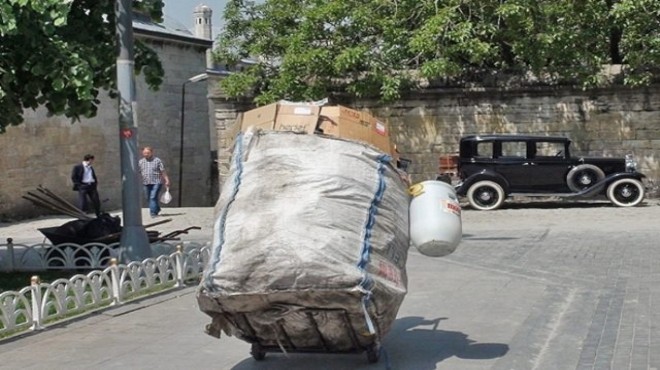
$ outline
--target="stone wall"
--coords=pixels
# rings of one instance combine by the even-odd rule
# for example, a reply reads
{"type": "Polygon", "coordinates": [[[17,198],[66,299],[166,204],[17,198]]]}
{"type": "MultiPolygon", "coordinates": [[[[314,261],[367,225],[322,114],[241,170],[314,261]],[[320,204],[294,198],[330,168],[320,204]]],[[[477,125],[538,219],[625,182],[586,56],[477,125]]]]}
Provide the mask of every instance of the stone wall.
{"type": "Polygon", "coordinates": [[[639,169],[657,184],[660,176],[658,151],[660,147],[660,86],[640,89],[621,88],[585,91],[566,88],[546,88],[511,90],[485,89],[480,91],[456,90],[422,91],[397,103],[384,106],[365,101],[361,105],[389,123],[395,140],[403,156],[412,159],[411,172],[414,180],[419,181],[435,178],[438,168],[438,156],[457,152],[460,137],[471,134],[510,133],[568,136],[573,142],[573,155],[613,156],[621,157],[628,153],[633,153],[639,164],[639,169]]]}
{"type": "MultiPolygon", "coordinates": [[[[0,220],[22,219],[47,213],[44,209],[34,206],[21,196],[41,184],[72,202],[76,200],[70,179],[70,170],[87,152],[96,155],[95,166],[99,180],[99,191],[105,210],[121,209],[121,182],[117,108],[117,102],[102,93],[98,116],[75,123],[64,117],[47,117],[45,110],[26,111],[24,124],[8,128],[5,134],[0,135],[0,220]]],[[[138,146],[153,145],[157,155],[164,161],[172,183],[173,205],[177,206],[179,173],[181,88],[183,81],[206,70],[205,48],[178,43],[153,41],[149,44],[159,53],[165,72],[164,82],[158,91],[150,91],[140,75],[136,77],[136,91],[138,138],[138,146]]],[[[211,206],[214,198],[210,191],[212,166],[210,148],[208,91],[206,81],[186,85],[186,103],[183,173],[183,206],[211,206]]]]}
{"type": "MultiPolygon", "coordinates": [[[[583,91],[578,89],[545,87],[512,89],[432,89],[417,91],[396,103],[384,105],[374,101],[361,101],[346,105],[367,110],[388,122],[402,156],[413,160],[410,169],[414,182],[435,178],[438,172],[438,157],[443,154],[455,153],[458,149],[458,140],[466,134],[512,133],[567,136],[573,140],[573,155],[618,156],[633,153],[639,164],[639,170],[648,176],[651,184],[657,184],[660,179],[660,169],[658,165],[660,144],[660,85],[647,88],[635,89],[624,87],[583,91]]],[[[245,104],[239,105],[223,98],[216,92],[213,97],[216,113],[216,128],[218,132],[218,149],[221,154],[226,143],[222,132],[232,124],[236,110],[243,111],[250,107],[245,104]]],[[[219,159],[221,182],[223,169],[229,167],[224,156],[219,159]]]]}

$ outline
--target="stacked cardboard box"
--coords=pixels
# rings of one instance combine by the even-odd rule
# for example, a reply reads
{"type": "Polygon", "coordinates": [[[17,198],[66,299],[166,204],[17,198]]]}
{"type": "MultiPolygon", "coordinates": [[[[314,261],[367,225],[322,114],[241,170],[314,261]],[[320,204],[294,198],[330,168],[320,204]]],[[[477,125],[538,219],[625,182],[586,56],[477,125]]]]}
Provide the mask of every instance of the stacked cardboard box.
{"type": "Polygon", "coordinates": [[[328,135],[367,143],[372,145],[385,153],[392,155],[392,145],[390,140],[389,129],[387,125],[384,121],[380,120],[366,112],[361,112],[342,106],[323,106],[320,113],[319,127],[322,133],[328,135]]]}
{"type": "Polygon", "coordinates": [[[259,129],[281,131],[292,131],[302,133],[314,134],[316,128],[321,107],[309,104],[286,103],[274,103],[245,112],[242,118],[241,129],[244,130],[251,126],[259,129]]]}
{"type": "Polygon", "coordinates": [[[249,127],[266,130],[287,131],[310,134],[321,134],[366,143],[389,155],[397,155],[390,138],[389,129],[387,123],[369,114],[343,106],[322,106],[306,103],[279,102],[253,109],[244,113],[240,118],[240,130],[245,130],[249,127]]]}

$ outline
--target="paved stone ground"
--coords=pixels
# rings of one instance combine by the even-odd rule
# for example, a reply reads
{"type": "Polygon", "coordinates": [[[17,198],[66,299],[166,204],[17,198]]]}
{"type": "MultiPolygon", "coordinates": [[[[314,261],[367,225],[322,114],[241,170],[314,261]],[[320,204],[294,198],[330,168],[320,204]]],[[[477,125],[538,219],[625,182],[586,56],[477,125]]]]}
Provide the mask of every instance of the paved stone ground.
{"type": "Polygon", "coordinates": [[[509,343],[511,351],[492,368],[599,369],[660,369],[660,342],[658,300],[660,296],[660,248],[657,218],[660,212],[657,201],[648,201],[645,207],[628,209],[614,208],[605,203],[576,204],[564,203],[553,209],[541,209],[531,212],[528,204],[520,204],[499,212],[503,217],[489,222],[485,213],[465,213],[475,228],[470,228],[471,235],[465,235],[462,251],[449,257],[451,261],[477,267],[518,275],[525,279],[537,279],[546,285],[542,296],[509,343]],[[522,226],[528,227],[525,233],[511,233],[522,226]]]}
{"type": "MultiPolygon", "coordinates": [[[[514,203],[498,211],[480,212],[465,209],[463,215],[464,239],[456,253],[444,258],[424,257],[412,248],[408,260],[409,291],[392,330],[385,339],[380,363],[369,365],[363,355],[268,354],[264,362],[256,362],[249,355],[249,345],[233,338],[214,339],[201,333],[207,318],[197,309],[192,288],[110,310],[21,338],[0,342],[0,368],[137,369],[153,368],[166,369],[203,368],[244,370],[249,369],[402,369],[406,370],[467,369],[660,369],[660,312],[657,307],[660,296],[660,249],[659,236],[660,202],[648,200],[644,206],[627,209],[613,207],[606,203],[514,203]]],[[[209,217],[210,209],[193,211],[198,217],[209,217]]]]}

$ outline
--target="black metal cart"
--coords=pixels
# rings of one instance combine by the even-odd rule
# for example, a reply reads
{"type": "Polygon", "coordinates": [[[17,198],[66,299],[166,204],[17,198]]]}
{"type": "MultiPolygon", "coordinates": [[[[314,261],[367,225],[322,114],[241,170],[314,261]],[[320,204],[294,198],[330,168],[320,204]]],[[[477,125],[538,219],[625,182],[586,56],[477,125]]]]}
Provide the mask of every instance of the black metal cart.
{"type": "Polygon", "coordinates": [[[352,313],[345,309],[302,308],[286,314],[273,322],[265,323],[254,313],[243,313],[231,314],[229,318],[241,333],[237,337],[251,343],[251,354],[254,359],[259,361],[264,360],[267,353],[342,353],[346,354],[366,352],[367,359],[371,364],[379,361],[381,344],[379,335],[375,333],[370,333],[366,325],[363,311],[352,313]]]}

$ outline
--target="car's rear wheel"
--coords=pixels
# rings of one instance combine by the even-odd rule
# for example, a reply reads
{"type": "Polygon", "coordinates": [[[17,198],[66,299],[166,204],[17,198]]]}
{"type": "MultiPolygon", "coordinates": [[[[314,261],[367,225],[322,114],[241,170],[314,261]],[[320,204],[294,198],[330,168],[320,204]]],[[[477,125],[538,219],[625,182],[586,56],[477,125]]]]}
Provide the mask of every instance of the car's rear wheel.
{"type": "Polygon", "coordinates": [[[589,164],[582,164],[571,169],[567,175],[566,181],[568,186],[572,191],[577,192],[581,191],[590,187],[605,177],[604,172],[597,166],[589,164]]]}
{"type": "Polygon", "coordinates": [[[466,194],[469,202],[472,207],[478,210],[493,210],[499,208],[505,200],[505,196],[503,188],[495,182],[491,181],[479,181],[472,185],[466,194]]]}
{"type": "Polygon", "coordinates": [[[609,185],[607,189],[607,198],[615,205],[621,207],[630,207],[638,205],[643,199],[645,194],[645,190],[642,182],[636,179],[627,178],[618,180],[609,185]]]}

